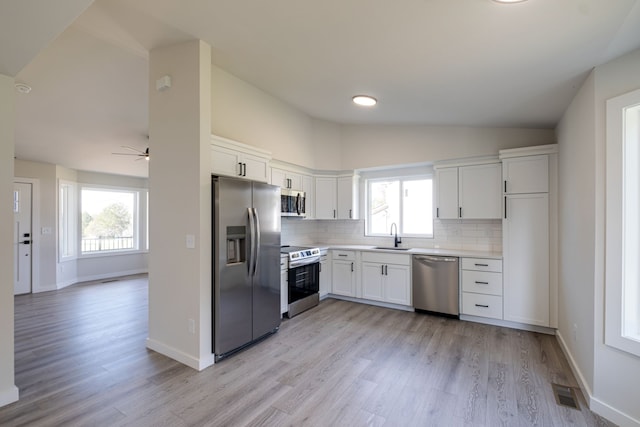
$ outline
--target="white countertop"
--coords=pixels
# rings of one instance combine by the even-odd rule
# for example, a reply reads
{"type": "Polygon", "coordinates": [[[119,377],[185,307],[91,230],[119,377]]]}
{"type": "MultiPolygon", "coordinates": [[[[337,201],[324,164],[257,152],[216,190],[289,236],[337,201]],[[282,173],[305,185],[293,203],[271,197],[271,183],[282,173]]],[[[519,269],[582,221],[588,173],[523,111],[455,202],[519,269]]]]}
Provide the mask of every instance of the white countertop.
{"type": "Polygon", "coordinates": [[[407,250],[383,249],[376,249],[376,246],[366,245],[360,245],[328,244],[316,243],[313,246],[323,249],[349,250],[366,251],[372,251],[389,253],[406,254],[412,255],[417,254],[441,256],[470,257],[481,258],[502,259],[502,253],[498,252],[478,251],[474,251],[458,249],[426,248],[411,248],[407,250]]]}

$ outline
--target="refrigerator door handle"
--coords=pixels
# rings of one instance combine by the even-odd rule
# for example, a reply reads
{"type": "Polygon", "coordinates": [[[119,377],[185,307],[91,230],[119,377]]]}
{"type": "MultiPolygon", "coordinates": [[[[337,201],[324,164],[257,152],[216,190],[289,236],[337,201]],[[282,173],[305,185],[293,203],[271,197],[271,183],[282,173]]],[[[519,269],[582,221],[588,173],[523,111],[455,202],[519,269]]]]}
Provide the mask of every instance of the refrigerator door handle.
{"type": "Polygon", "coordinates": [[[260,223],[257,209],[253,208],[254,221],[255,241],[255,252],[253,264],[253,271],[252,275],[256,276],[255,275],[258,267],[260,251],[261,240],[260,223]]]}
{"type": "Polygon", "coordinates": [[[255,248],[255,226],[253,213],[251,208],[247,208],[248,215],[249,219],[249,227],[250,243],[250,247],[247,266],[248,266],[248,272],[250,276],[253,275],[253,270],[254,272],[253,266],[255,262],[254,258],[255,248]]]}

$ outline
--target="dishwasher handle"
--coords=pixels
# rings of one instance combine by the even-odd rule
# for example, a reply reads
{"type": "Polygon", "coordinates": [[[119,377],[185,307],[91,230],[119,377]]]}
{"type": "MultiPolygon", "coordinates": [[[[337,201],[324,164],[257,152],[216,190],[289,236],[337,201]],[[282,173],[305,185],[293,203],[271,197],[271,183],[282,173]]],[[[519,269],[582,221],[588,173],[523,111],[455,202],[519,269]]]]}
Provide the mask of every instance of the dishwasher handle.
{"type": "Polygon", "coordinates": [[[414,255],[414,259],[421,261],[442,262],[457,262],[459,258],[451,257],[444,257],[424,256],[420,256],[414,255]]]}

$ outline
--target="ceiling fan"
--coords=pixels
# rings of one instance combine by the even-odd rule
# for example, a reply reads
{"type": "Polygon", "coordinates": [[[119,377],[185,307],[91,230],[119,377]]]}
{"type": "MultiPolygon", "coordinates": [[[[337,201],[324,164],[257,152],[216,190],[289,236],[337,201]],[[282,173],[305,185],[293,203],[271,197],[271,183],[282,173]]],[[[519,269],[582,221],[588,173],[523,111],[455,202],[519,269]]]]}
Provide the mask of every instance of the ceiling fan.
{"type": "Polygon", "coordinates": [[[143,151],[127,146],[120,146],[123,148],[131,151],[134,153],[111,153],[114,155],[133,156],[137,156],[138,158],[134,160],[136,161],[144,159],[143,158],[148,161],[149,159],[149,149],[148,147],[143,151]]]}

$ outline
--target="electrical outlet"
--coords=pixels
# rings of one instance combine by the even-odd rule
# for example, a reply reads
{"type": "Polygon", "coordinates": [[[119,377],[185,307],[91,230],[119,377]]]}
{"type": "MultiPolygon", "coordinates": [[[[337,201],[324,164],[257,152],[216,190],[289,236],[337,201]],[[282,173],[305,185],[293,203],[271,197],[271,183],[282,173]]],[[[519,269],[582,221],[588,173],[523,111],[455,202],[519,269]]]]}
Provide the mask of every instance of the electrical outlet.
{"type": "Polygon", "coordinates": [[[195,334],[195,320],[190,318],[189,320],[188,318],[188,327],[189,333],[194,334],[195,334]]]}

